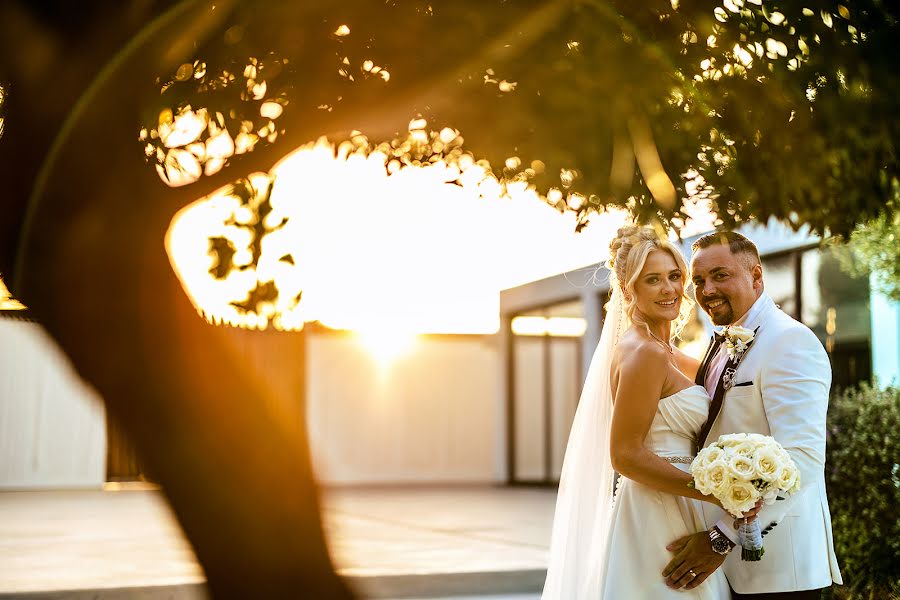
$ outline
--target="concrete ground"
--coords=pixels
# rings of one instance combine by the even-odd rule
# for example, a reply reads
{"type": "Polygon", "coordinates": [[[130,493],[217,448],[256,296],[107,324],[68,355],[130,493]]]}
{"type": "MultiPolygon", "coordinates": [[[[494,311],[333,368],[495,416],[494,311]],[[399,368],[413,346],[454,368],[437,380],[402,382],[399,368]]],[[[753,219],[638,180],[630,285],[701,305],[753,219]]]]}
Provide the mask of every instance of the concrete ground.
{"type": "MultiPolygon", "coordinates": [[[[475,486],[329,489],[324,494],[325,524],[332,556],[339,570],[363,596],[374,598],[454,598],[458,600],[537,600],[543,581],[556,490],[475,486]]],[[[45,491],[0,493],[0,598],[127,600],[200,600],[206,598],[203,573],[159,491],[129,488],[121,491],[45,491]]]]}

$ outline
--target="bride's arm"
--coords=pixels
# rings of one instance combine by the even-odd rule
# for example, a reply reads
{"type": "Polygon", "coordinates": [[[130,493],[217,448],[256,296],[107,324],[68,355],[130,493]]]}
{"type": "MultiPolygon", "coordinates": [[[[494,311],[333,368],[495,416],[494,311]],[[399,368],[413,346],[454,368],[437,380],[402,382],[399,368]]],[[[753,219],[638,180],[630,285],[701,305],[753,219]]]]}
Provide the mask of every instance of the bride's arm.
{"type": "Polygon", "coordinates": [[[668,366],[668,356],[663,348],[655,344],[640,344],[620,360],[618,372],[618,384],[614,391],[615,401],[610,433],[610,451],[612,466],[620,474],[639,483],[663,492],[719,504],[712,496],[707,496],[688,486],[692,479],[691,475],[675,467],[646,448],[644,442],[656,412],[658,403],[665,383],[668,366]]]}

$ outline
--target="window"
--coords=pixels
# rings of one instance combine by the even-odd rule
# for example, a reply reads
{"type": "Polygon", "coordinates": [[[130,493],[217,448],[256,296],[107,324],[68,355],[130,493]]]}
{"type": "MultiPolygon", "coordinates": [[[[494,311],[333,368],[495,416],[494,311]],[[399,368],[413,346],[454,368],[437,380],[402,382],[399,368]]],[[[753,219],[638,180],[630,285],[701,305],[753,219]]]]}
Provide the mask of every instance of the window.
{"type": "Polygon", "coordinates": [[[774,301],[787,314],[796,317],[797,313],[796,264],[795,253],[768,257],[763,257],[762,261],[765,290],[774,301]]]}
{"type": "Polygon", "coordinates": [[[871,341],[870,290],[868,277],[852,277],[843,271],[833,249],[804,251],[801,260],[802,284],[802,321],[811,328],[824,345],[830,356],[833,370],[833,389],[839,389],[871,378],[871,341]]]}
{"type": "Polygon", "coordinates": [[[551,484],[559,479],[569,431],[573,420],[583,380],[581,369],[582,337],[586,328],[583,301],[578,300],[550,305],[518,314],[512,319],[513,347],[512,415],[511,430],[514,450],[511,460],[515,482],[551,484]]]}

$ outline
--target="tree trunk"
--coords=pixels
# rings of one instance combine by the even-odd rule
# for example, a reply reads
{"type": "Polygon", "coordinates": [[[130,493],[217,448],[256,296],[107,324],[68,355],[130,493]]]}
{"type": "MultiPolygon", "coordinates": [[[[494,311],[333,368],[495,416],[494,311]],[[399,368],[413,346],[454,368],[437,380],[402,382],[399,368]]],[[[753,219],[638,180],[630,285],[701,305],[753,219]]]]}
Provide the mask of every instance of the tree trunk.
{"type": "MultiPolygon", "coordinates": [[[[6,111],[6,133],[0,140],[0,160],[6,181],[23,173],[35,176],[13,184],[8,215],[17,216],[31,195],[14,280],[9,281],[12,293],[23,301],[61,346],[81,375],[98,389],[111,415],[120,422],[136,445],[141,460],[162,487],[204,569],[213,598],[351,598],[351,593],[334,571],[326,547],[301,408],[293,415],[271,409],[279,403],[269,382],[260,379],[233,348],[226,331],[207,324],[189,302],[171,268],[164,247],[164,234],[177,207],[166,201],[165,188],[144,161],[137,141],[138,105],[136,90],[153,77],[168,38],[157,36],[146,41],[140,55],[121,53],[74,106],[53,105],[50,81],[75,87],[56,90],[61,98],[78,97],[85,84],[64,76],[66,69],[90,73],[75,53],[56,55],[57,62],[44,72],[44,86],[15,85],[8,91],[16,96],[6,111]],[[30,147],[35,140],[44,144],[40,150],[30,147]]],[[[180,17],[188,31],[197,11],[186,10],[180,17]]],[[[2,263],[8,271],[11,260],[8,250],[2,263]]]]}

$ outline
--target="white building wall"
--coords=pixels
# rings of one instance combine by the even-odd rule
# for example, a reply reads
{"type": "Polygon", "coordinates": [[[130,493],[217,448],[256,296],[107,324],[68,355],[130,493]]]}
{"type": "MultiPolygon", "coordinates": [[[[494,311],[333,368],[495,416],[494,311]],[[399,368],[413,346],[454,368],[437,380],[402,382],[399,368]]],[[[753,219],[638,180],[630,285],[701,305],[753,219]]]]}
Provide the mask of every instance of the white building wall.
{"type": "Polygon", "coordinates": [[[496,465],[497,434],[503,429],[498,425],[497,396],[501,374],[497,339],[491,336],[424,336],[417,338],[410,350],[390,364],[381,364],[351,335],[312,333],[307,338],[307,418],[314,463],[319,480],[324,483],[341,484],[413,482],[490,482],[499,480],[496,465]]]}
{"type": "Polygon", "coordinates": [[[65,356],[45,331],[36,323],[10,318],[0,318],[0,489],[100,487],[106,478],[106,432],[103,406],[97,393],[80,379],[65,356]]]}
{"type": "MultiPolygon", "coordinates": [[[[498,436],[502,434],[497,407],[501,373],[496,337],[488,336],[426,336],[417,339],[410,351],[391,364],[380,365],[353,335],[311,332],[307,337],[307,420],[317,475],[323,483],[490,482],[502,480],[503,472],[497,465],[498,436]]],[[[0,321],[0,489],[102,487],[106,473],[106,426],[102,402],[96,392],[79,378],[64,355],[38,324],[4,317],[0,321]]],[[[293,381],[280,367],[276,370],[288,389],[293,381]]]]}

